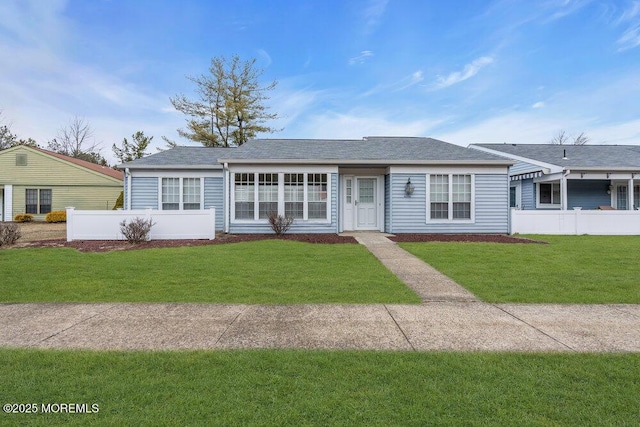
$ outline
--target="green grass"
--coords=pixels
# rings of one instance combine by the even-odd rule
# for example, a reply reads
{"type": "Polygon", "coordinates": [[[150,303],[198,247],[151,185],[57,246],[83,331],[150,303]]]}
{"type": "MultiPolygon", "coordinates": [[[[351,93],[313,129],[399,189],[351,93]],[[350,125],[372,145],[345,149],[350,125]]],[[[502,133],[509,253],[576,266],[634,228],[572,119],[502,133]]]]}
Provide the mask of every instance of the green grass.
{"type": "Polygon", "coordinates": [[[640,236],[526,236],[534,239],[548,242],[548,245],[530,244],[456,243],[401,243],[400,246],[452,278],[482,299],[489,302],[556,303],[640,303],[640,236]]]}
{"type": "Polygon", "coordinates": [[[92,414],[0,414],[0,424],[5,425],[191,425],[502,425],[637,425],[640,419],[640,354],[601,354],[426,353],[291,351],[166,352],[155,353],[11,350],[0,350],[0,395],[3,403],[98,403],[100,412],[92,414]]]}
{"type": "Polygon", "coordinates": [[[327,245],[275,240],[232,244],[100,253],[83,253],[67,248],[14,249],[0,251],[0,302],[184,302],[285,304],[300,303],[420,303],[420,298],[403,284],[363,247],[355,244],[327,245]]]}

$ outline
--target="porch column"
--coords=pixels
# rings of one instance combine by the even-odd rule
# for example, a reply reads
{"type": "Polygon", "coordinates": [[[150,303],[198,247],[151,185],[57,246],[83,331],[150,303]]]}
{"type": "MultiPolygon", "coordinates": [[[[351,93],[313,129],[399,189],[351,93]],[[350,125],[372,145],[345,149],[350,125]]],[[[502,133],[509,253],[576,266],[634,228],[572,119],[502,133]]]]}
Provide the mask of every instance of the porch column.
{"type": "Polygon", "coordinates": [[[632,178],[628,180],[628,209],[630,210],[634,210],[635,203],[634,198],[634,180],[632,175],[632,178]]]}
{"type": "Polygon", "coordinates": [[[567,181],[567,177],[571,171],[567,170],[562,175],[560,183],[560,191],[561,201],[560,206],[561,210],[567,210],[568,206],[568,202],[567,181]]]}

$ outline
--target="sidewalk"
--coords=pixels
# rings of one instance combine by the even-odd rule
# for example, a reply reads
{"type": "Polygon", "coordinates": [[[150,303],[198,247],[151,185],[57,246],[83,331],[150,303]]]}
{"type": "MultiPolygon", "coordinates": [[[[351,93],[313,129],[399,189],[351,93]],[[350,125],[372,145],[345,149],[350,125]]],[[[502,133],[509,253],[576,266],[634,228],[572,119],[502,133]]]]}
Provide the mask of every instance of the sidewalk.
{"type": "Polygon", "coordinates": [[[488,304],[476,302],[431,302],[419,305],[298,305],[280,306],[258,305],[172,304],[123,304],[119,303],[87,304],[54,303],[48,304],[0,304],[0,347],[61,348],[112,350],[153,350],[275,348],[397,350],[496,351],[609,352],[640,352],[640,305],[546,305],[488,304]]]}

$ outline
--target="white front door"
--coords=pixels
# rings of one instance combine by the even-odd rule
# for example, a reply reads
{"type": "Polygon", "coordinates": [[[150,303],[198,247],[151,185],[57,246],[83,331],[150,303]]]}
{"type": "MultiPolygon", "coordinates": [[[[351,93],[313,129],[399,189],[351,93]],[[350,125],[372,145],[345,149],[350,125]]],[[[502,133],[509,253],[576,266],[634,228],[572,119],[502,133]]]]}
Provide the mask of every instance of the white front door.
{"type": "Polygon", "coordinates": [[[356,229],[361,230],[374,230],[378,229],[377,200],[377,178],[360,178],[356,177],[356,198],[355,202],[356,206],[356,229]]]}

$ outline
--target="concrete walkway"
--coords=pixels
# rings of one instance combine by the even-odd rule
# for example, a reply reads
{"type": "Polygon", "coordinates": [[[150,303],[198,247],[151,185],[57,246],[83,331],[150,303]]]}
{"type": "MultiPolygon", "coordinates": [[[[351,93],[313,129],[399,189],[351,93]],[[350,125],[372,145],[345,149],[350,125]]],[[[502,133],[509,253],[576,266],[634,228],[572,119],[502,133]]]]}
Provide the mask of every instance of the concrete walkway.
{"type": "Polygon", "coordinates": [[[110,350],[243,349],[248,348],[361,349],[401,350],[582,352],[640,352],[640,305],[528,305],[506,304],[495,305],[476,302],[432,302],[420,305],[290,305],[286,306],[193,304],[120,304],[116,303],[82,304],[59,303],[43,304],[0,304],[0,347],[93,349],[110,350]]]}
{"type": "Polygon", "coordinates": [[[363,245],[387,267],[394,274],[421,297],[423,302],[434,301],[444,301],[467,302],[477,301],[476,297],[470,292],[454,281],[418,258],[397,246],[395,242],[389,240],[386,234],[375,232],[354,232],[343,234],[354,236],[359,243],[363,245]]]}

